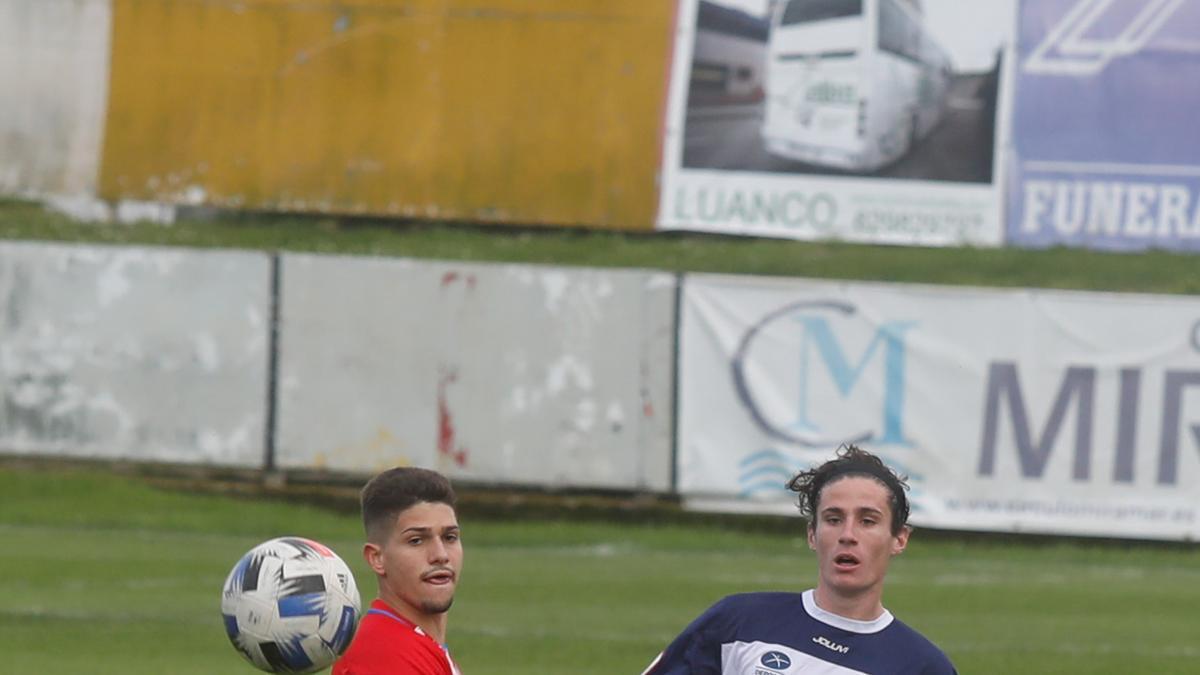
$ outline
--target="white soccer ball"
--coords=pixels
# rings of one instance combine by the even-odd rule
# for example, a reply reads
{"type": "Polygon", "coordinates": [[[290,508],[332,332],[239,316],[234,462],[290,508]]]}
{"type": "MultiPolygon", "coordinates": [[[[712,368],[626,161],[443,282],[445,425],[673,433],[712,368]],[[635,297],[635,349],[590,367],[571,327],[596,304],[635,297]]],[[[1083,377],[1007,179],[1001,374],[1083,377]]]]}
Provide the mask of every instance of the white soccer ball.
{"type": "Polygon", "coordinates": [[[250,550],[233,567],[224,584],[221,606],[226,631],[234,647],[252,664],[262,670],[274,673],[311,673],[328,667],[348,647],[356,629],[361,603],[353,575],[343,560],[330,549],[315,541],[298,537],[282,537],[265,542],[250,550]]]}

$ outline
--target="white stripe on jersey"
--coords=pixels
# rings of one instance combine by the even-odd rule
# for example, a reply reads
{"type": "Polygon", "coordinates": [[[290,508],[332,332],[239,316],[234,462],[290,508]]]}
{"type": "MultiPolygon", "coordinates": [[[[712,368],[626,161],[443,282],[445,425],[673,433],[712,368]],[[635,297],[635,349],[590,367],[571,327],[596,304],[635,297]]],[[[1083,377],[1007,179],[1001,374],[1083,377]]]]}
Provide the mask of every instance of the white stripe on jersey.
{"type": "Polygon", "coordinates": [[[664,653],[660,652],[644,671],[640,675],[648,675],[661,660],[662,660],[664,653]]]}
{"type": "Polygon", "coordinates": [[[829,612],[819,607],[816,603],[814,590],[810,589],[803,592],[802,599],[805,610],[810,616],[825,624],[855,633],[864,634],[873,634],[881,631],[893,622],[894,617],[888,610],[884,609],[882,614],[875,619],[867,621],[851,619],[829,612]]]}
{"type": "Polygon", "coordinates": [[[861,671],[847,668],[818,658],[783,645],[760,642],[742,642],[722,643],[722,675],[780,675],[799,672],[805,675],[870,675],[861,671]]]}

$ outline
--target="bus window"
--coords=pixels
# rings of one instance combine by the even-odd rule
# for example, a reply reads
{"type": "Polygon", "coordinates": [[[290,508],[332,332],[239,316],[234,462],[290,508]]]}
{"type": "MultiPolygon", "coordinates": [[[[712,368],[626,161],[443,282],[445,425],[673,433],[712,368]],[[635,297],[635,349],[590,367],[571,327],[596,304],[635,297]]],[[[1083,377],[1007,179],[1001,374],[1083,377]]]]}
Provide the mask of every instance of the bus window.
{"type": "Polygon", "coordinates": [[[891,0],[882,0],[879,5],[879,49],[916,61],[921,62],[920,45],[921,36],[919,28],[901,8],[891,0]]]}
{"type": "Polygon", "coordinates": [[[789,25],[845,17],[862,15],[862,0],[790,0],[784,10],[780,19],[780,25],[789,25]]]}

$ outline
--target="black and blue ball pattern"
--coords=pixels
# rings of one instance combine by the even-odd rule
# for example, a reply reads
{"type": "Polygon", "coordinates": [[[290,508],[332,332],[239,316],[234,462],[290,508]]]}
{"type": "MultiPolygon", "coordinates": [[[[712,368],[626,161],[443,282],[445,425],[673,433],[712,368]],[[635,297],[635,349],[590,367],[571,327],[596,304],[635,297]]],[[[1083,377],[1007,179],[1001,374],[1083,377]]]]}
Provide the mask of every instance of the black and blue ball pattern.
{"type": "Polygon", "coordinates": [[[221,607],[226,632],[235,649],[249,662],[263,671],[274,673],[312,673],[328,667],[350,645],[360,614],[361,602],[353,575],[344,562],[329,548],[315,541],[299,537],[282,537],[265,542],[251,549],[234,565],[224,584],[221,607]]]}

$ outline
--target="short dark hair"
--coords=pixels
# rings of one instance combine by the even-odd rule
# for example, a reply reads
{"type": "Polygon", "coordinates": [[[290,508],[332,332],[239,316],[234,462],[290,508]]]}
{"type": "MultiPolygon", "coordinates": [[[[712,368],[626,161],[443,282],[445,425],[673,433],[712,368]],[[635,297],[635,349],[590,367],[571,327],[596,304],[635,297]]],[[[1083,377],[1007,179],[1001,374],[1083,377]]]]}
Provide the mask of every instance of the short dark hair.
{"type": "Polygon", "coordinates": [[[369,480],[362,490],[360,496],[362,515],[367,540],[380,544],[399,514],[418,503],[442,503],[454,508],[456,504],[456,495],[448,479],[438,472],[416,467],[397,467],[380,473],[369,480]]]}
{"type": "Polygon", "coordinates": [[[838,450],[836,458],[808,470],[797,473],[787,484],[788,489],[798,493],[798,505],[801,515],[809,521],[809,528],[813,527],[821,493],[827,484],[841,478],[852,476],[873,478],[885,486],[890,494],[889,502],[892,512],[891,533],[896,536],[906,525],[911,510],[905,492],[908,488],[907,477],[897,474],[877,456],[854,445],[842,445],[838,450]]]}

